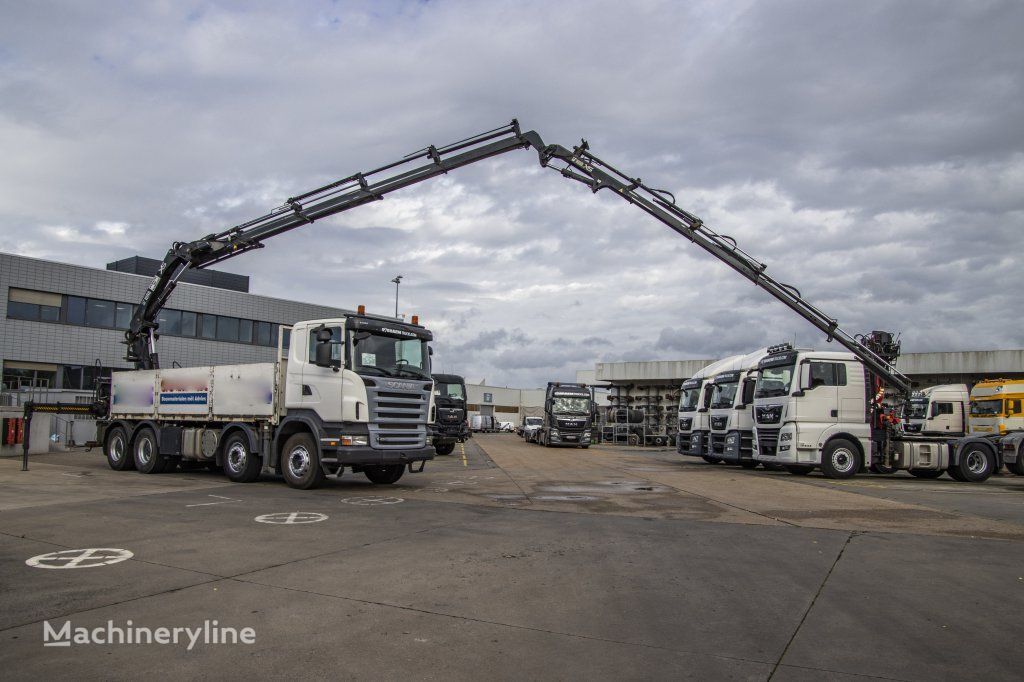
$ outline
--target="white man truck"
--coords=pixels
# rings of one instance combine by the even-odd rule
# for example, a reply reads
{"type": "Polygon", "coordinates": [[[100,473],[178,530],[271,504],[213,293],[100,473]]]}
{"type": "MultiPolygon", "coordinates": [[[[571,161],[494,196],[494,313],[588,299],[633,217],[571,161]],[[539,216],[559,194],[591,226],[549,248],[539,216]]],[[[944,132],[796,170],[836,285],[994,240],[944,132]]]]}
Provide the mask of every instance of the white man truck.
{"type": "Polygon", "coordinates": [[[903,469],[920,478],[936,478],[946,472],[959,481],[984,481],[998,468],[999,460],[991,448],[970,438],[904,433],[892,427],[900,420],[883,406],[884,392],[882,382],[871,374],[854,353],[804,350],[784,344],[769,349],[769,354],[760,361],[754,395],[755,459],[763,463],[783,465],[791,474],[806,474],[818,467],[829,478],[848,478],[873,464],[883,471],[903,469]]]}
{"type": "Polygon", "coordinates": [[[907,404],[903,427],[904,432],[928,435],[965,436],[968,430],[969,393],[966,384],[949,384],[929,387],[913,393],[907,404]]]}
{"type": "Polygon", "coordinates": [[[744,468],[755,468],[758,463],[753,456],[753,399],[758,362],[768,353],[766,348],[737,358],[721,367],[710,381],[711,391],[709,407],[709,430],[708,444],[709,456],[727,463],[738,464],[744,468]]]}
{"type": "Polygon", "coordinates": [[[231,481],[252,482],[263,472],[280,473],[291,487],[303,489],[317,487],[327,475],[341,475],[345,468],[362,473],[373,483],[390,484],[399,480],[406,468],[433,458],[427,423],[434,422],[433,383],[429,373],[429,330],[391,318],[354,313],[341,318],[299,322],[279,335],[277,362],[129,371],[113,373],[108,419],[102,421],[99,436],[110,468],[156,474],[181,464],[202,464],[222,470],[231,481]]]}
{"type": "Polygon", "coordinates": [[[712,386],[709,380],[721,369],[743,356],[735,355],[716,361],[701,369],[681,384],[678,416],[679,426],[677,437],[677,452],[683,456],[700,457],[710,463],[717,463],[721,459],[710,455],[708,441],[710,428],[709,415],[712,386]]]}

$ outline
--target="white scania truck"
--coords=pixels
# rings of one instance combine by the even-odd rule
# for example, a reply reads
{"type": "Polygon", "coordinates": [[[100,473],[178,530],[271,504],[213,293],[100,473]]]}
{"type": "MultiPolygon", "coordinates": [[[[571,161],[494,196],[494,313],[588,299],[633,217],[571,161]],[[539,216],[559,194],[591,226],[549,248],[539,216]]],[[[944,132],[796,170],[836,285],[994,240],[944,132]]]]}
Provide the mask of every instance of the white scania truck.
{"type": "Polygon", "coordinates": [[[710,435],[708,443],[709,455],[722,461],[751,469],[756,467],[758,463],[753,456],[753,435],[754,425],[752,408],[756,374],[759,362],[767,353],[767,347],[736,359],[721,367],[710,381],[712,387],[709,406],[710,435]]]}
{"type": "Polygon", "coordinates": [[[288,484],[301,489],[316,487],[328,475],[340,475],[344,469],[362,473],[375,484],[395,483],[409,466],[434,458],[427,424],[433,422],[433,382],[429,373],[429,331],[422,326],[359,312],[341,318],[299,322],[279,335],[277,362],[265,363],[173,368],[118,372],[112,376],[109,414],[99,434],[109,464],[114,470],[136,469],[143,473],[160,473],[180,463],[204,464],[222,470],[231,481],[252,482],[264,471],[281,473],[288,484]]]}
{"type": "Polygon", "coordinates": [[[963,481],[984,481],[998,468],[999,460],[990,449],[970,438],[905,433],[894,427],[900,421],[892,411],[883,408],[884,386],[853,353],[805,350],[783,344],[769,349],[769,354],[760,361],[754,395],[755,459],[763,463],[780,464],[793,474],[806,474],[818,467],[829,478],[847,478],[872,465],[884,471],[903,469],[920,478],[936,478],[947,472],[955,479],[963,481]]]}
{"type": "Polygon", "coordinates": [[[678,416],[679,426],[677,437],[677,452],[682,455],[701,458],[710,463],[718,463],[720,459],[711,455],[708,446],[708,437],[710,429],[709,409],[712,387],[708,378],[715,376],[719,369],[743,356],[735,355],[716,361],[701,369],[681,384],[678,416]]]}

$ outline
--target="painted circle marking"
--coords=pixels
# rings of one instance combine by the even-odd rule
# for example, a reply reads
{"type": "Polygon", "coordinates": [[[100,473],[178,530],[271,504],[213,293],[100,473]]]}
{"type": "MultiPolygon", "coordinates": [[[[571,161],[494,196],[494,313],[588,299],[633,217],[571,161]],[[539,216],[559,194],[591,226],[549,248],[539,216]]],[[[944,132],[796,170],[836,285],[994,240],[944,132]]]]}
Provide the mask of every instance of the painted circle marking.
{"type": "Polygon", "coordinates": [[[261,523],[284,525],[304,524],[320,522],[328,519],[327,515],[321,513],[309,512],[282,512],[257,516],[254,520],[261,523]]]}
{"type": "Polygon", "coordinates": [[[110,565],[124,561],[134,556],[131,551],[117,548],[87,548],[60,551],[35,556],[25,561],[28,566],[49,569],[63,569],[96,567],[110,565]]]}
{"type": "Polygon", "coordinates": [[[359,497],[345,498],[340,500],[342,503],[359,506],[367,506],[390,505],[404,502],[404,498],[394,497],[368,496],[366,497],[359,497]]]}

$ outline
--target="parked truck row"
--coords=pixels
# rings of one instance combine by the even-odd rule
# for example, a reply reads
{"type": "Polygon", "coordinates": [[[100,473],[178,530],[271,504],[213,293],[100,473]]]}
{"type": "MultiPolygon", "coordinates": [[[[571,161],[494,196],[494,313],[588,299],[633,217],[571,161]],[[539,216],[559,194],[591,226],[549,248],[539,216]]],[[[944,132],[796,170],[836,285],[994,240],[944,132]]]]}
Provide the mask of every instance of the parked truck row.
{"type": "Polygon", "coordinates": [[[683,456],[700,457],[710,463],[730,462],[748,468],[781,466],[793,474],[804,475],[818,468],[829,478],[848,478],[867,468],[886,474],[902,469],[919,478],[936,478],[945,473],[959,481],[983,481],[1005,464],[1014,473],[1022,473],[1021,438],[1019,434],[1020,407],[1024,382],[988,381],[979,383],[969,394],[966,385],[940,385],[913,393],[901,412],[885,404],[886,393],[854,354],[834,351],[815,351],[784,344],[741,356],[731,356],[710,365],[681,385],[677,450],[683,456]]]}

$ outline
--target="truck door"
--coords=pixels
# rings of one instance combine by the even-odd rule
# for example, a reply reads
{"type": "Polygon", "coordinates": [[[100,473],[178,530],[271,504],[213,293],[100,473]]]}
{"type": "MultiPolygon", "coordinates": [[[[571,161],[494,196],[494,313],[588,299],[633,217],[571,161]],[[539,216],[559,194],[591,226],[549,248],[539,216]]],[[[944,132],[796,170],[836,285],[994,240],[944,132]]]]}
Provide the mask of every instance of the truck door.
{"type": "MultiPolygon", "coordinates": [[[[343,370],[336,371],[330,367],[322,367],[315,364],[318,325],[309,327],[305,332],[306,340],[304,345],[305,356],[302,368],[301,404],[310,409],[314,409],[324,421],[342,421],[342,398],[343,370]]],[[[339,325],[325,327],[331,334],[331,357],[343,367],[344,345],[343,330],[339,325]]],[[[292,344],[297,343],[297,339],[293,339],[292,344]]]]}
{"type": "Polygon", "coordinates": [[[841,363],[812,360],[808,362],[807,381],[803,383],[806,396],[799,403],[800,416],[801,420],[823,424],[830,424],[839,421],[839,394],[836,379],[836,366],[841,363]]]}
{"type": "Polygon", "coordinates": [[[940,400],[930,402],[929,422],[923,430],[931,432],[949,433],[960,432],[963,424],[959,424],[959,415],[955,409],[953,402],[940,400]]]}

